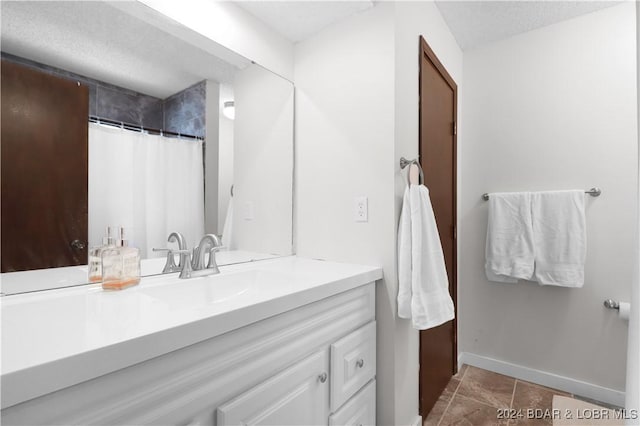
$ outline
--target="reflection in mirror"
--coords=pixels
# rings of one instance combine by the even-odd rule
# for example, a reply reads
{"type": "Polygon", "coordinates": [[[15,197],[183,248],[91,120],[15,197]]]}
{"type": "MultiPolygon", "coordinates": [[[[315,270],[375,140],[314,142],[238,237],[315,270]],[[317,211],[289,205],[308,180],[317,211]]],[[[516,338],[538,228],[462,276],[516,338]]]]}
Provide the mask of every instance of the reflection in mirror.
{"type": "Polygon", "coordinates": [[[130,246],[140,249],[143,276],[162,273],[167,252],[153,250],[178,247],[166,240],[171,232],[183,233],[188,249],[195,247],[205,233],[219,235],[226,249],[216,255],[219,265],[292,254],[293,86],[289,81],[232,52],[212,55],[224,49],[211,40],[189,35],[189,30],[147,8],[142,14],[128,12],[142,6],[137,2],[2,2],[2,293],[7,294],[88,283],[87,255],[90,250],[107,242],[106,228],[123,227],[130,246]]]}

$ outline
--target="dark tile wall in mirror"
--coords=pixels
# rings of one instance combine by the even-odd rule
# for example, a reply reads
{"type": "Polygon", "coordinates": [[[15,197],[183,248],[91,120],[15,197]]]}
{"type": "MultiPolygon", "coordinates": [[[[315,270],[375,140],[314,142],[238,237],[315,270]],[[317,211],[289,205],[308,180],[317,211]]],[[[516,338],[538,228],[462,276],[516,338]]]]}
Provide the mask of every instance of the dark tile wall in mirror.
{"type": "Polygon", "coordinates": [[[100,84],[96,85],[96,98],[89,101],[95,104],[95,115],[99,117],[138,125],[149,128],[162,129],[162,100],[154,97],[142,94],[118,87],[110,87],[100,84]]]}
{"type": "Polygon", "coordinates": [[[206,107],[206,82],[202,81],[164,100],[164,118],[164,129],[169,131],[197,136],[201,137],[205,137],[206,107]]]}
{"type": "Polygon", "coordinates": [[[1,52],[2,59],[40,70],[48,74],[77,81],[89,87],[89,114],[102,118],[150,128],[166,130],[186,134],[205,137],[205,113],[206,85],[204,81],[196,84],[164,100],[80,75],[3,52],[1,52]]]}

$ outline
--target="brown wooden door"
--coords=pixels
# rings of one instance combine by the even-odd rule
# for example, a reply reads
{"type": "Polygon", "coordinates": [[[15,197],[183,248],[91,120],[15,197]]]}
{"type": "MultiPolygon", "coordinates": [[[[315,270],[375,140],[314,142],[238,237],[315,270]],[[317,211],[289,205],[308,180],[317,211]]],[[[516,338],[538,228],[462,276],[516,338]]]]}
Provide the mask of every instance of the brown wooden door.
{"type": "Polygon", "coordinates": [[[87,264],[88,158],[88,88],[76,82],[52,76],[36,70],[3,60],[1,67],[1,271],[5,272],[87,264]]]}
{"type": "MultiPolygon", "coordinates": [[[[432,204],[445,258],[446,268],[450,284],[450,293],[456,306],[456,250],[455,235],[456,213],[456,132],[457,86],[423,38],[420,39],[420,159],[424,170],[425,184],[429,189],[432,204]]],[[[425,417],[434,405],[457,368],[456,321],[454,320],[434,328],[420,332],[420,413],[425,417]]]]}

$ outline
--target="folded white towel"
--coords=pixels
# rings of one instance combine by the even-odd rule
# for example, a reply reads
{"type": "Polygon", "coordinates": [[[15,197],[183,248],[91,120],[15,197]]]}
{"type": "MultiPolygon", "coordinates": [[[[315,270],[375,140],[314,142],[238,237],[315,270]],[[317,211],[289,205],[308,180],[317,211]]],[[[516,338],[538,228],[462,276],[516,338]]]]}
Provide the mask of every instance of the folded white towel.
{"type": "Polygon", "coordinates": [[[532,214],[535,254],[535,280],[544,285],[553,285],[569,287],[582,287],[584,283],[584,267],[586,255],[586,225],[584,199],[585,195],[583,190],[573,190],[569,191],[560,191],[540,192],[532,194],[532,214]]]}
{"type": "Polygon", "coordinates": [[[491,194],[489,200],[489,213],[485,253],[485,270],[487,278],[491,281],[516,283],[518,279],[531,279],[534,271],[534,246],[533,231],[531,219],[531,194],[527,192],[517,193],[499,193],[491,194]]]}
{"type": "Polygon", "coordinates": [[[454,305],[449,293],[449,283],[440,239],[427,187],[421,185],[412,185],[405,191],[399,229],[398,244],[399,289],[398,298],[398,315],[402,318],[411,318],[413,327],[422,330],[438,326],[454,318],[454,305]]]}

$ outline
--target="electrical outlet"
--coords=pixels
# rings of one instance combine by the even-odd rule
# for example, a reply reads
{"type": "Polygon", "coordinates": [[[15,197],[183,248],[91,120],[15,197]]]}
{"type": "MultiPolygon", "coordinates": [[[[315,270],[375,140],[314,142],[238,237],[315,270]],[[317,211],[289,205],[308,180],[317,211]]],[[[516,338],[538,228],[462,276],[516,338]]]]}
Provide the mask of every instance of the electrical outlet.
{"type": "Polygon", "coordinates": [[[244,207],[244,220],[248,220],[249,221],[254,219],[254,214],[253,203],[251,202],[245,202],[244,207]]]}
{"type": "Polygon", "coordinates": [[[355,197],[355,209],[354,213],[356,222],[368,222],[368,200],[366,196],[355,197]]]}

